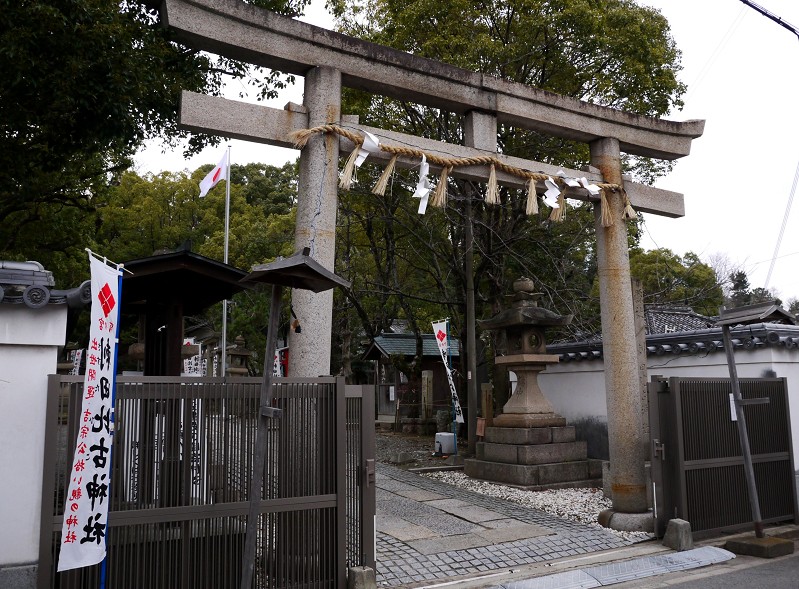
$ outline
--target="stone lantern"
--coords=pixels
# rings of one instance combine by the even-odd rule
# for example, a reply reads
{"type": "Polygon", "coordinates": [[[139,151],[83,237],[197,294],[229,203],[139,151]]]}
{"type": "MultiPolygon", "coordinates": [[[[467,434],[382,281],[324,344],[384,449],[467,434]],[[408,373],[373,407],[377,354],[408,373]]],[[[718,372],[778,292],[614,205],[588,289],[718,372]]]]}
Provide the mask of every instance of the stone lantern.
{"type": "Polygon", "coordinates": [[[249,372],[247,365],[248,360],[252,357],[252,352],[244,346],[245,342],[243,337],[239,334],[234,341],[235,346],[229,346],[227,350],[226,369],[226,376],[243,377],[248,376],[249,372]]]}
{"type": "Polygon", "coordinates": [[[555,413],[551,404],[543,394],[538,384],[538,373],[544,370],[548,364],[558,363],[558,356],[546,353],[545,329],[549,327],[569,325],[573,316],[562,316],[537,305],[542,293],[535,292],[533,281],[527,278],[520,278],[513,283],[514,296],[511,307],[484,321],[479,322],[482,329],[505,330],[507,345],[506,354],[495,358],[495,364],[504,365],[518,376],[515,392],[503,408],[502,415],[494,418],[493,425],[497,427],[541,427],[566,425],[565,419],[555,413]]]}
{"type": "Polygon", "coordinates": [[[566,424],[566,419],[556,413],[538,385],[538,374],[550,364],[558,363],[558,356],[546,354],[545,328],[568,325],[573,317],[559,315],[537,305],[541,294],[535,292],[533,280],[522,278],[513,283],[514,294],[511,307],[480,323],[481,328],[505,331],[507,343],[506,354],[495,357],[495,361],[517,374],[517,384],[515,392],[503,408],[503,413],[493,419],[493,427],[486,427],[484,441],[477,444],[476,457],[465,461],[465,474],[471,477],[510,484],[530,489],[594,486],[601,486],[601,460],[588,460],[586,442],[575,440],[575,428],[566,424]]]}

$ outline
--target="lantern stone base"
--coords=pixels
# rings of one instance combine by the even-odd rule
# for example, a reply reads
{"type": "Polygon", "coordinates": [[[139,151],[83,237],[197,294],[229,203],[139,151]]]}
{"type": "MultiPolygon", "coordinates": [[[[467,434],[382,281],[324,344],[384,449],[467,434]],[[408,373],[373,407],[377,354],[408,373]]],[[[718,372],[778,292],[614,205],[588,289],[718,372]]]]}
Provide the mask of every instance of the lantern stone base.
{"type": "Polygon", "coordinates": [[[493,418],[493,425],[498,428],[542,428],[566,426],[566,419],[554,413],[542,414],[516,413],[504,413],[493,418]]]}
{"type": "MultiPolygon", "coordinates": [[[[475,459],[466,459],[464,473],[470,477],[507,484],[533,490],[559,488],[602,487],[602,460],[587,460],[586,442],[575,441],[574,427],[562,425],[543,427],[496,427],[496,419],[495,426],[486,428],[485,441],[477,443],[475,459]]],[[[520,415],[516,417],[530,417],[520,415]]]]}

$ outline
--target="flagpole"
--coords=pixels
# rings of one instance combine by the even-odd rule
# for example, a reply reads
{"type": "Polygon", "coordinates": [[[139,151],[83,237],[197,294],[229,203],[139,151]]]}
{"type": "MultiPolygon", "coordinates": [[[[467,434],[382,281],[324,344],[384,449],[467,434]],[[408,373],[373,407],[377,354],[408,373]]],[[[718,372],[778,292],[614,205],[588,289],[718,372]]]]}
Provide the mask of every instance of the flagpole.
{"type": "MultiPolygon", "coordinates": [[[[230,158],[231,146],[229,143],[227,158],[226,183],[225,218],[224,243],[224,263],[228,264],[229,226],[230,204],[230,192],[231,178],[230,174],[231,162],[230,158]]],[[[227,330],[227,299],[223,299],[223,306],[222,328],[221,345],[221,357],[220,364],[222,377],[226,377],[226,354],[227,340],[226,336],[227,330]]]]}

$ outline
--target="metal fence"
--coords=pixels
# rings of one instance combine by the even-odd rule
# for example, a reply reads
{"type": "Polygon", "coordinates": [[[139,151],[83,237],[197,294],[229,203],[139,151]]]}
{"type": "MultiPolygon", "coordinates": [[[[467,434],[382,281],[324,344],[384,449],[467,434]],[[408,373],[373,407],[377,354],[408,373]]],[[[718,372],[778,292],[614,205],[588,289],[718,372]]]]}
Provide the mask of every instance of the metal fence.
{"type": "MultiPolygon", "coordinates": [[[[730,400],[731,386],[728,378],[653,378],[649,386],[650,432],[653,445],[652,476],[655,486],[656,530],[661,536],[670,518],[681,518],[690,522],[692,531],[701,535],[750,527],[752,519],[738,430],[730,400]]],[[[748,405],[744,409],[763,523],[796,520],[796,494],[787,383],[784,378],[759,379],[743,378],[739,382],[743,399],[767,398],[769,403],[748,405]]]]}
{"type": "MultiPolygon", "coordinates": [[[[123,377],[117,382],[107,543],[106,588],[239,588],[261,379],[123,377]]],[[[261,588],[343,587],[347,566],[374,566],[374,387],[346,386],[343,380],[331,377],[314,379],[275,379],[273,404],[282,409],[282,417],[270,424],[253,586],[261,588]]],[[[38,588],[99,587],[100,565],[59,573],[55,572],[62,526],[64,499],[80,417],[83,377],[50,376],[48,397],[43,479],[42,522],[38,588]]]]}

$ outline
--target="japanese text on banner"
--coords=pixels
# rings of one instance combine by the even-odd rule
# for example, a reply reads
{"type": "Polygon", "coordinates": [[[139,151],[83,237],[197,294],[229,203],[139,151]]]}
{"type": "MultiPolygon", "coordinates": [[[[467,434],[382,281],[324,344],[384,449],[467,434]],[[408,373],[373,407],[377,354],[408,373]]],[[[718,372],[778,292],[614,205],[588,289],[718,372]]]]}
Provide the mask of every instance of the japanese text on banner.
{"type": "Polygon", "coordinates": [[[447,358],[448,354],[448,328],[447,321],[432,322],[434,335],[445,367],[450,389],[452,404],[455,415],[455,419],[457,423],[464,423],[464,419],[452,374],[447,358]]]}
{"type": "Polygon", "coordinates": [[[116,366],[117,325],[119,313],[119,271],[90,255],[92,304],[89,344],[86,353],[86,365],[82,404],[74,455],[69,475],[70,479],[65,503],[58,571],[67,570],[97,564],[105,558],[110,479],[111,453],[113,426],[113,390],[116,366]]]}

